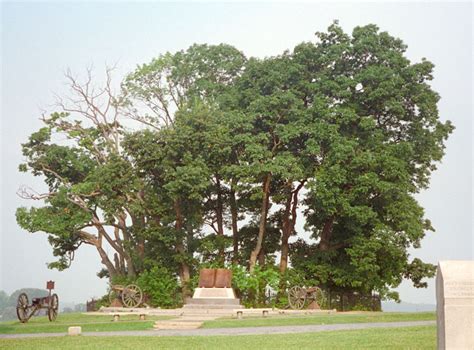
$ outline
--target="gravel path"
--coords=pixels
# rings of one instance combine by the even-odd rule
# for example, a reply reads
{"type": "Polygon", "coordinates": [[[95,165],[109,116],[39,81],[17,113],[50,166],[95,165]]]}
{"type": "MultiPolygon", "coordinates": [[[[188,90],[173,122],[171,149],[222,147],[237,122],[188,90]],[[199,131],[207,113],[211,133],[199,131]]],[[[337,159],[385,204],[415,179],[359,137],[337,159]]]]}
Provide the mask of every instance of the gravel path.
{"type": "MultiPolygon", "coordinates": [[[[181,330],[157,330],[135,331],[94,332],[83,332],[82,336],[214,336],[219,335],[223,336],[240,335],[257,335],[274,334],[297,333],[319,332],[324,331],[351,330],[375,328],[390,328],[435,325],[437,321],[410,321],[408,322],[360,323],[344,324],[316,325],[282,326],[260,327],[224,328],[181,330]]],[[[34,334],[0,334],[0,339],[11,338],[57,337],[65,336],[67,333],[36,333],[34,334]]]]}

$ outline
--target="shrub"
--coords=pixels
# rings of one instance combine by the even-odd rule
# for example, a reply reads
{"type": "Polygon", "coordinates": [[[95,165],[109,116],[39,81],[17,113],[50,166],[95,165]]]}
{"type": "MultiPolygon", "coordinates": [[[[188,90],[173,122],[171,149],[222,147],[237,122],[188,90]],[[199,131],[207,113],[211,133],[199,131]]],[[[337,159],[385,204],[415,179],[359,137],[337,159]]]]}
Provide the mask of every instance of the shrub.
{"type": "Polygon", "coordinates": [[[150,306],[167,308],[174,307],[181,303],[181,295],[179,292],[179,285],[177,279],[165,268],[155,266],[149,270],[142,272],[136,281],[136,283],[149,298],[149,302],[150,306]]]}
{"type": "Polygon", "coordinates": [[[274,290],[278,289],[279,280],[280,276],[277,270],[274,266],[267,267],[263,269],[258,266],[257,265],[252,273],[248,272],[245,268],[239,265],[232,265],[231,268],[233,275],[232,284],[234,289],[244,305],[254,307],[266,304],[266,297],[265,292],[267,288],[274,290]]]}
{"type": "Polygon", "coordinates": [[[98,310],[102,307],[110,307],[109,294],[107,293],[97,300],[96,301],[95,305],[95,309],[98,310]]]}

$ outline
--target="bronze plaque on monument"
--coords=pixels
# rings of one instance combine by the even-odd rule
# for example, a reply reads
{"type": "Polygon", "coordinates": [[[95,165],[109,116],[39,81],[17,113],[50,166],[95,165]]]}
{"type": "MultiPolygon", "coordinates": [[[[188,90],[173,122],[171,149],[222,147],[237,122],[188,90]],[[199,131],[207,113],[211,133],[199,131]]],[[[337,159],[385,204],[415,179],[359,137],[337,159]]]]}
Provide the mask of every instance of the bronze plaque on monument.
{"type": "Polygon", "coordinates": [[[215,281],[216,270],[214,269],[201,269],[200,271],[199,278],[199,282],[198,286],[201,288],[210,288],[214,287],[215,281]]]}
{"type": "Polygon", "coordinates": [[[214,287],[219,288],[231,288],[232,275],[232,271],[227,269],[216,269],[215,282],[214,287]]]}

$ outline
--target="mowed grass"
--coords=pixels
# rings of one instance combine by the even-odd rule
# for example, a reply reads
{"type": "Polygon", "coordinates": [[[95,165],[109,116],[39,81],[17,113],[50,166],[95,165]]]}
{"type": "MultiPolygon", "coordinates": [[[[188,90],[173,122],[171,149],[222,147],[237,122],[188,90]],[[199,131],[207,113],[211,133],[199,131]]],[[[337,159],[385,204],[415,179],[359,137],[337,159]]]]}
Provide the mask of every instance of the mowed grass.
{"type": "Polygon", "coordinates": [[[55,322],[50,322],[46,316],[32,317],[28,322],[23,324],[17,321],[0,322],[0,334],[37,333],[62,333],[67,332],[69,326],[81,326],[83,332],[106,331],[141,330],[152,329],[153,325],[156,320],[172,318],[168,316],[146,316],[146,320],[140,321],[138,315],[125,315],[120,317],[120,321],[113,322],[113,315],[85,315],[81,313],[68,313],[62,314],[60,313],[55,322]]]}
{"type": "MultiPolygon", "coordinates": [[[[151,330],[155,321],[173,318],[169,316],[148,316],[145,321],[138,320],[138,315],[125,315],[121,317],[119,322],[112,322],[112,315],[86,315],[78,313],[59,314],[56,322],[49,322],[48,318],[44,316],[31,318],[25,325],[17,321],[0,322],[0,334],[50,333],[66,333],[69,326],[81,326],[83,332],[107,331],[151,330]]],[[[413,321],[436,320],[435,312],[411,313],[399,313],[365,312],[363,313],[344,313],[320,315],[292,315],[272,316],[267,318],[259,317],[250,317],[239,320],[238,319],[224,318],[205,322],[202,328],[260,327],[265,326],[319,325],[327,324],[350,323],[391,322],[413,321]]]]}
{"type": "Polygon", "coordinates": [[[412,327],[385,329],[370,329],[347,331],[332,331],[313,333],[240,336],[162,337],[155,336],[149,337],[125,337],[121,336],[111,337],[69,337],[18,339],[0,339],[0,349],[46,349],[50,350],[61,349],[86,349],[90,350],[101,349],[128,349],[132,350],[161,349],[292,349],[411,349],[436,349],[436,326],[421,326],[419,327],[412,327]]]}
{"type": "Polygon", "coordinates": [[[220,328],[243,327],[278,326],[307,325],[317,325],[330,324],[353,323],[393,322],[414,321],[436,320],[436,312],[404,313],[379,312],[364,312],[360,313],[348,313],[307,315],[292,315],[272,316],[267,318],[259,317],[245,317],[245,312],[243,319],[225,318],[205,322],[202,328],[220,328]]]}

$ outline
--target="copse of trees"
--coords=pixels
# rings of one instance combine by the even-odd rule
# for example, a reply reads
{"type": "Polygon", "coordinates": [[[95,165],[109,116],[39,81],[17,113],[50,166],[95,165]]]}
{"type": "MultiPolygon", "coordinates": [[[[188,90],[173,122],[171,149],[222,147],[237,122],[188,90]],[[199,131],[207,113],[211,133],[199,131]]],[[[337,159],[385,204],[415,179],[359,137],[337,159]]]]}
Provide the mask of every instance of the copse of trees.
{"type": "MultiPolygon", "coordinates": [[[[109,69],[105,87],[94,91],[91,76],[83,85],[68,73],[72,95],[58,101],[59,110],[42,119],[45,125],[22,146],[26,161],[19,169],[43,177],[50,191],[41,195],[25,187],[19,192],[23,197],[44,201],[44,207],[18,208],[16,221],[29,232],[45,231],[58,259],[49,267],[63,269],[68,267],[75,251],[84,243],[95,247],[104,266],[101,277],[135,279],[142,275],[178,276],[183,294],[189,294],[199,267],[204,265],[227,266],[234,264],[245,266],[252,275],[272,270],[278,272],[281,292],[295,275],[304,281],[337,291],[378,292],[384,297],[398,298],[391,290],[405,278],[411,279],[416,287],[424,287],[423,277],[433,277],[434,266],[409,257],[408,247],[418,248],[427,230],[434,230],[414,195],[428,186],[431,173],[444,154],[444,142],[453,129],[450,121],[441,123],[436,106],[440,96],[430,88],[433,64],[424,59],[419,63],[411,63],[405,56],[406,45],[373,25],[356,27],[349,36],[334,22],[325,33],[317,33],[317,42],[298,44],[293,51],[264,59],[246,58],[243,53],[228,45],[194,45],[185,51],[165,54],[138,68],[125,78],[118,93],[113,92],[109,69]],[[312,240],[304,239],[296,229],[297,219],[302,221],[312,240]],[[66,135],[68,141],[62,144],[56,140],[58,134],[66,135]],[[112,248],[113,255],[107,254],[105,247],[112,248]]],[[[174,289],[168,276],[167,290],[174,289]]]]}

